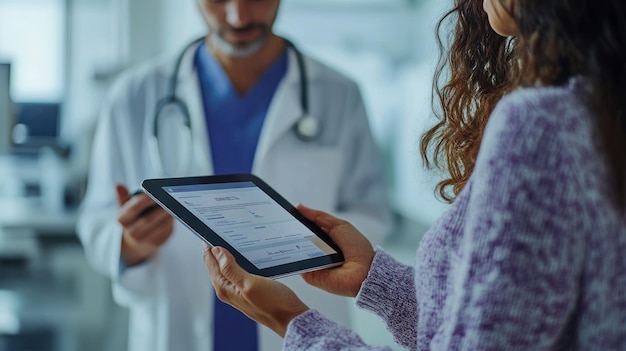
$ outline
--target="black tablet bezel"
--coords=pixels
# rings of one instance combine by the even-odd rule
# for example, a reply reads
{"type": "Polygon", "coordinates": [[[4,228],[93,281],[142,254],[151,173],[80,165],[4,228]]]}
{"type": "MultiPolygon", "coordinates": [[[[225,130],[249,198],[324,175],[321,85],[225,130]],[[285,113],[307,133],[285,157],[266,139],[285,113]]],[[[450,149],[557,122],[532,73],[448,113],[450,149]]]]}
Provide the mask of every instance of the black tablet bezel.
{"type": "Polygon", "coordinates": [[[184,224],[195,234],[210,246],[220,246],[225,248],[233,255],[240,266],[250,273],[266,277],[276,278],[339,265],[343,264],[344,258],[341,250],[321,228],[307,219],[291,204],[271,187],[255,175],[249,174],[233,174],[227,175],[148,179],[143,181],[141,186],[147,194],[167,211],[184,224]],[[262,269],[258,268],[208,226],[188,210],[167,192],[163,188],[174,186],[226,183],[236,183],[238,182],[251,182],[263,191],[294,217],[301,222],[315,234],[337,252],[336,254],[328,255],[262,269]]]}

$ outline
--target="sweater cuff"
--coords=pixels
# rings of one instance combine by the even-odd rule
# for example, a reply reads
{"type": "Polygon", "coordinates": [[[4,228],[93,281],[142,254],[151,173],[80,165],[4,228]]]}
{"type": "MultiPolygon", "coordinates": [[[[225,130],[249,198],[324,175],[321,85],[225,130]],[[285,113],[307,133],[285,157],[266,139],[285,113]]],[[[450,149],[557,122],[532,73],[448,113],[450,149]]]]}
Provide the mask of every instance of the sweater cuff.
{"type": "Polygon", "coordinates": [[[325,335],[328,328],[332,328],[334,323],[323,316],[316,310],[310,309],[297,316],[289,323],[285,337],[286,341],[290,339],[306,337],[317,337],[325,335]]]}
{"type": "Polygon", "coordinates": [[[398,297],[398,283],[407,279],[404,267],[391,256],[383,251],[382,247],[377,247],[375,253],[371,268],[355,299],[355,305],[360,308],[370,311],[385,319],[391,317],[395,303],[393,299],[398,297]]]}
{"type": "Polygon", "coordinates": [[[361,346],[365,345],[359,336],[346,327],[330,320],[321,315],[318,311],[311,309],[297,316],[289,323],[284,340],[283,351],[317,349],[327,349],[328,343],[337,347],[338,345],[361,346]]]}

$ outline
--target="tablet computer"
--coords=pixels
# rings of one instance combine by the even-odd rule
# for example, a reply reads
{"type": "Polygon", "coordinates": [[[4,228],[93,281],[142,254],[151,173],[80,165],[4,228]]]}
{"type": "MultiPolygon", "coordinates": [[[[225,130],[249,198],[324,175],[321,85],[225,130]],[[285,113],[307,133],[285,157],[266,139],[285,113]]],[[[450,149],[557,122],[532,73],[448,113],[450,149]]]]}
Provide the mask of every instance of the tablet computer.
{"type": "Polygon", "coordinates": [[[330,267],[342,264],[344,259],[342,252],[322,229],[301,215],[297,209],[259,178],[250,174],[152,179],[142,181],[142,187],[148,195],[210,246],[222,246],[233,254],[240,266],[250,273],[271,278],[277,278],[330,267]]]}

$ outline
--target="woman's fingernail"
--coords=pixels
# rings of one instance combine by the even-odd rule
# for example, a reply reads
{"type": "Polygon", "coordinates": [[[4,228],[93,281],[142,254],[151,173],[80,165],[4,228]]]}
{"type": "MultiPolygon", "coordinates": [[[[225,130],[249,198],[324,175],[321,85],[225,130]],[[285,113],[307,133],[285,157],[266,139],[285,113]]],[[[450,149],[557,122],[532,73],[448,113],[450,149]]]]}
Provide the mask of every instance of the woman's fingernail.
{"type": "Polygon", "coordinates": [[[220,247],[215,247],[211,249],[212,254],[217,258],[221,257],[222,253],[222,251],[220,247]]]}

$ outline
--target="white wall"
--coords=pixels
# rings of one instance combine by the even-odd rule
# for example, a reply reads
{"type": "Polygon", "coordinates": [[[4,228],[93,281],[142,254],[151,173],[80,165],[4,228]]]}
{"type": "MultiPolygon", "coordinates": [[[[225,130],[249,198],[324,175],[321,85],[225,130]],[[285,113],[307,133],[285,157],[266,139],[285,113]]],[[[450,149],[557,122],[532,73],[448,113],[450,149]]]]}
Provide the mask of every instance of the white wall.
{"type": "Polygon", "coordinates": [[[102,98],[108,90],[110,85],[121,71],[135,64],[165,52],[174,52],[184,45],[187,40],[203,30],[202,22],[196,12],[195,0],[72,0],[71,3],[69,81],[63,120],[63,135],[67,138],[74,138],[82,132],[84,128],[91,128],[95,123],[102,98]]]}
{"type": "Polygon", "coordinates": [[[162,5],[161,22],[163,30],[162,35],[162,48],[165,53],[175,54],[179,51],[189,42],[206,33],[206,27],[197,9],[196,0],[160,0],[164,3],[162,5]]]}
{"type": "Polygon", "coordinates": [[[100,75],[116,70],[121,59],[122,51],[118,39],[120,35],[118,28],[119,23],[115,15],[115,3],[111,1],[80,0],[71,2],[69,29],[70,36],[69,46],[70,44],[68,67],[69,72],[62,127],[62,135],[66,138],[74,138],[82,129],[95,123],[96,117],[100,102],[108,87],[109,82],[96,79],[96,75],[100,75]]]}
{"type": "Polygon", "coordinates": [[[0,62],[7,60],[12,63],[11,73],[12,77],[11,95],[15,101],[58,101],[62,98],[64,87],[64,34],[64,16],[62,0],[25,0],[20,1],[4,1],[0,13],[0,62]]]}

